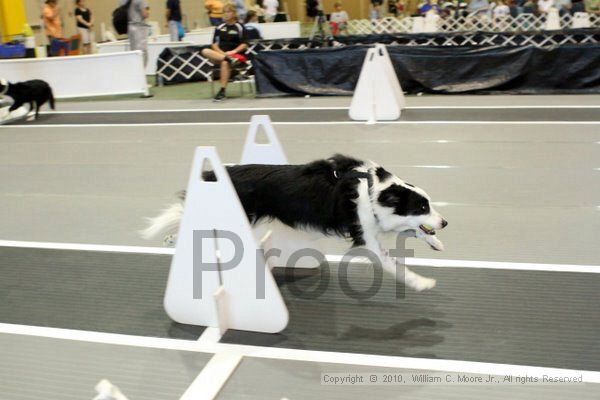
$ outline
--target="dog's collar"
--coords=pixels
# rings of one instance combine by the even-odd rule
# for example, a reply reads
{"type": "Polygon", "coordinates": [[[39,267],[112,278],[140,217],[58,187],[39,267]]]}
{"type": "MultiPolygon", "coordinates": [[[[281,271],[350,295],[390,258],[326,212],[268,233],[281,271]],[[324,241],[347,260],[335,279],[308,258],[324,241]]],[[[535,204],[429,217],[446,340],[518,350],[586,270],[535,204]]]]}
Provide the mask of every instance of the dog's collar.
{"type": "Polygon", "coordinates": [[[376,224],[379,225],[379,219],[373,207],[373,189],[372,191],[373,185],[373,176],[370,172],[373,170],[369,169],[368,172],[363,172],[352,170],[347,172],[341,173],[341,174],[334,170],[334,177],[337,179],[353,179],[357,178],[362,179],[367,179],[368,185],[368,195],[369,201],[371,205],[371,210],[376,224]]]}
{"type": "Polygon", "coordinates": [[[372,175],[368,172],[362,172],[353,170],[346,172],[342,173],[338,173],[338,172],[334,170],[334,177],[337,179],[351,179],[356,178],[363,179],[367,179],[369,189],[370,191],[373,185],[373,179],[372,175]]]}

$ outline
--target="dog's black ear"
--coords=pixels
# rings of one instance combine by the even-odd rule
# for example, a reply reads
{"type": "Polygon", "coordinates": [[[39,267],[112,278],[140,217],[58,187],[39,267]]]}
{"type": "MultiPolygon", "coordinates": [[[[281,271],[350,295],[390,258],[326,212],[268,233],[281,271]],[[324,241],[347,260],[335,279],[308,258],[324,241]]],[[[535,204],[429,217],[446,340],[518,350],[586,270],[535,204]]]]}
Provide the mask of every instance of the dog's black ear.
{"type": "Polygon", "coordinates": [[[308,175],[319,174],[323,174],[327,176],[331,175],[333,177],[334,166],[330,163],[324,160],[317,160],[305,165],[303,169],[303,174],[308,175]]]}
{"type": "Polygon", "coordinates": [[[181,199],[179,200],[184,201],[186,197],[187,193],[187,191],[186,190],[182,190],[176,193],[178,199],[181,199]]]}
{"type": "Polygon", "coordinates": [[[388,190],[383,190],[380,194],[378,198],[378,202],[383,206],[391,207],[395,202],[396,198],[396,197],[392,192],[388,190]]]}
{"type": "Polygon", "coordinates": [[[399,185],[393,184],[381,192],[378,197],[378,202],[382,205],[387,207],[396,208],[398,204],[403,202],[403,200],[406,196],[408,190],[399,185]]]}
{"type": "Polygon", "coordinates": [[[333,166],[336,171],[341,172],[345,172],[355,168],[359,167],[364,164],[362,161],[340,154],[335,154],[327,160],[333,166]]]}
{"type": "Polygon", "coordinates": [[[378,167],[376,170],[376,175],[379,181],[382,182],[392,177],[392,174],[386,170],[382,167],[378,167]]]}

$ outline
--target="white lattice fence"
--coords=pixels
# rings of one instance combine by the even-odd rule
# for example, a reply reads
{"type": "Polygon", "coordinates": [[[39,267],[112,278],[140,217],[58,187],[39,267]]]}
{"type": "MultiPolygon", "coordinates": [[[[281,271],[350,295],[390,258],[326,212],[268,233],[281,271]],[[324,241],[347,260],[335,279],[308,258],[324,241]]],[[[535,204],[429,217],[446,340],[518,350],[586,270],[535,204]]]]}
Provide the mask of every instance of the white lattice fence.
{"type": "MultiPolygon", "coordinates": [[[[402,35],[401,37],[391,38],[385,41],[386,45],[394,46],[398,45],[407,46],[522,46],[531,45],[536,47],[540,47],[569,44],[574,44],[599,43],[597,36],[592,33],[570,32],[568,33],[562,32],[555,34],[510,33],[491,32],[483,33],[473,31],[467,32],[427,35],[397,34],[392,35],[402,35]]],[[[343,47],[349,44],[337,41],[333,43],[333,47],[343,47]]],[[[370,41],[362,43],[360,41],[350,44],[372,44],[374,42],[370,41]]]]}
{"type": "Polygon", "coordinates": [[[180,76],[188,80],[197,74],[200,74],[206,80],[211,80],[211,71],[214,65],[210,60],[202,56],[199,50],[183,58],[181,55],[176,55],[167,61],[161,60],[157,69],[157,75],[166,81],[170,81],[177,76],[180,76]]]}
{"type": "MultiPolygon", "coordinates": [[[[462,17],[453,17],[439,18],[436,24],[438,32],[463,32],[478,31],[501,32],[536,31],[546,29],[546,17],[524,13],[515,17],[509,16],[501,18],[492,18],[487,15],[474,15],[462,17]]],[[[356,35],[395,33],[406,33],[415,31],[416,18],[424,17],[411,17],[399,18],[389,17],[378,20],[350,20],[348,24],[349,34],[356,35]]],[[[600,28],[600,15],[581,13],[580,18],[589,20],[589,28],[600,28]]],[[[566,29],[577,27],[574,23],[575,18],[570,15],[565,15],[560,18],[560,27],[566,29]]]]}
{"type": "MultiPolygon", "coordinates": [[[[496,32],[486,29],[482,32],[480,27],[485,25],[478,25],[471,21],[462,21],[463,28],[467,22],[478,28],[457,32],[444,32],[429,35],[407,34],[403,31],[399,32],[389,32],[393,29],[411,30],[411,26],[402,25],[411,19],[390,19],[386,25],[379,26],[380,33],[390,33],[386,38],[370,36],[358,37],[344,39],[340,37],[333,41],[291,40],[254,41],[249,45],[248,53],[253,56],[261,52],[266,52],[274,50],[301,50],[331,46],[338,47],[361,44],[372,45],[375,40],[390,46],[522,46],[530,45],[537,47],[572,44],[600,43],[598,30],[586,31],[579,30],[571,31],[523,32],[514,32],[508,31],[496,32]]],[[[201,47],[196,47],[189,52],[181,54],[175,53],[170,56],[159,59],[157,74],[161,82],[201,80],[212,80],[212,74],[213,64],[200,53],[201,47]]],[[[250,76],[253,64],[249,60],[244,71],[240,71],[242,76],[250,76]]],[[[530,24],[541,23],[536,19],[520,18],[521,23],[525,21],[530,24]]],[[[365,27],[365,21],[361,21],[362,26],[365,27]]],[[[600,22],[597,18],[594,23],[600,22]]],[[[368,29],[373,29],[370,24],[368,29]]]]}

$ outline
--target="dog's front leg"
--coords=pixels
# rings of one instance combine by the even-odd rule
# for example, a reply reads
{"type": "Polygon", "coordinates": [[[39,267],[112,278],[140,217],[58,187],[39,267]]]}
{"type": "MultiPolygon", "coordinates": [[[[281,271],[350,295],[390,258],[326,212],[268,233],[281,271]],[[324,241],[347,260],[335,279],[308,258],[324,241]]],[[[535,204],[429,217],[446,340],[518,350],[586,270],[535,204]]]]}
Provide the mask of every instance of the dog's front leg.
{"type": "Polygon", "coordinates": [[[380,254],[387,259],[392,260],[394,273],[385,267],[386,264],[382,261],[382,265],[386,271],[393,273],[396,279],[397,280],[404,283],[408,286],[417,291],[421,291],[434,288],[436,284],[436,280],[434,279],[425,277],[418,274],[409,269],[399,258],[390,256],[389,251],[380,244],[379,243],[380,254]]]}
{"type": "Polygon", "coordinates": [[[415,236],[416,238],[424,240],[433,250],[439,251],[443,251],[444,249],[444,244],[434,235],[430,235],[426,234],[420,230],[418,228],[415,232],[415,236]]]}
{"type": "Polygon", "coordinates": [[[375,218],[371,207],[367,202],[371,203],[367,185],[364,184],[358,188],[359,195],[358,208],[357,212],[362,229],[363,246],[378,257],[384,270],[393,276],[397,281],[402,282],[416,291],[420,291],[433,288],[437,284],[435,280],[418,275],[409,269],[394,257],[390,256],[389,251],[383,247],[377,237],[381,230],[375,218]]]}
{"type": "Polygon", "coordinates": [[[12,105],[9,108],[9,112],[15,111],[23,105],[23,103],[16,101],[14,101],[12,105]]]}
{"type": "Polygon", "coordinates": [[[412,271],[396,258],[391,256],[388,250],[384,248],[376,237],[368,234],[363,234],[363,238],[365,242],[365,248],[379,257],[383,269],[394,277],[398,281],[403,283],[416,291],[421,291],[433,288],[436,284],[436,280],[434,279],[424,277],[412,271]]]}

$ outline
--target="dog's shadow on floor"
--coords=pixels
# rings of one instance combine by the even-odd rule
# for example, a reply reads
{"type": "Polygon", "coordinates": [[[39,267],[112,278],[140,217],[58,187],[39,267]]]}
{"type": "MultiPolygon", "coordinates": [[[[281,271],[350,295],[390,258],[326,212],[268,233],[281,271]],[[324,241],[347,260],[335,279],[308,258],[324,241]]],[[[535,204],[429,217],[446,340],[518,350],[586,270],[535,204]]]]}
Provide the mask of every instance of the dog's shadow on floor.
{"type": "Polygon", "coordinates": [[[442,321],[437,321],[427,318],[419,318],[394,324],[385,328],[378,329],[370,328],[354,325],[350,325],[347,330],[337,337],[340,340],[362,340],[367,339],[380,341],[383,340],[403,340],[407,345],[430,346],[443,342],[443,337],[433,333],[433,331],[450,328],[452,324],[442,321]]]}
{"type": "Polygon", "coordinates": [[[406,288],[389,277],[384,277],[380,284],[375,285],[371,274],[359,269],[351,270],[348,276],[352,289],[361,292],[368,291],[372,285],[377,286],[372,296],[364,299],[356,298],[348,294],[339,282],[338,272],[334,267],[329,270],[318,269],[294,271],[292,275],[287,271],[276,271],[275,276],[290,311],[290,323],[276,342],[286,347],[383,354],[408,355],[435,346],[445,341],[443,331],[450,329],[453,325],[445,320],[446,316],[438,305],[454,301],[437,291],[418,293],[406,288]],[[321,285],[327,286],[327,290],[320,290],[321,285]]]}
{"type": "MultiPolygon", "coordinates": [[[[452,324],[445,321],[446,315],[437,305],[453,301],[440,293],[432,292],[416,293],[399,285],[392,279],[386,276],[370,297],[362,299],[351,296],[340,283],[337,268],[327,268],[287,270],[275,268],[273,272],[289,310],[290,320],[288,327],[279,334],[270,335],[237,331],[230,331],[222,338],[222,342],[251,344],[269,346],[328,351],[424,357],[436,358],[435,347],[446,340],[442,331],[452,328],[452,324]],[[426,354],[422,351],[429,348],[426,354]]],[[[358,292],[366,292],[373,284],[372,275],[360,270],[351,270],[348,276],[350,288],[358,292]]]]}
{"type": "Polygon", "coordinates": [[[385,328],[377,329],[352,325],[337,338],[341,341],[356,344],[360,344],[373,343],[377,345],[371,346],[375,353],[388,354],[417,357],[439,358],[434,352],[430,351],[423,353],[423,349],[429,347],[433,347],[444,342],[445,337],[437,332],[453,327],[453,325],[444,321],[437,321],[426,318],[418,318],[394,324],[385,328]],[[380,345],[386,344],[393,347],[393,351],[390,352],[380,345]]]}

